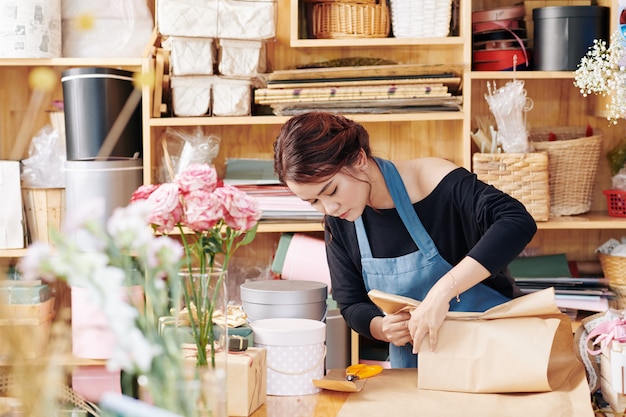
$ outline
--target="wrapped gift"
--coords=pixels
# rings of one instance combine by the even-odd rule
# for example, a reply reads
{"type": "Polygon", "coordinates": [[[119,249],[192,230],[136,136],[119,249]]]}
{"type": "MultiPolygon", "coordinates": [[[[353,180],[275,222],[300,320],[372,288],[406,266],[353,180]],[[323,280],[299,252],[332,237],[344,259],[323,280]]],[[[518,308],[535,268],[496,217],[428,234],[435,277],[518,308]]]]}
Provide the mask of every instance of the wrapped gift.
{"type": "MultiPolygon", "coordinates": [[[[232,417],[248,416],[265,403],[266,397],[266,357],[267,353],[265,348],[261,348],[251,347],[244,351],[240,352],[230,352],[227,356],[227,393],[228,415],[232,417]]],[[[224,367],[223,356],[216,358],[218,367],[224,367]]]]}
{"type": "Polygon", "coordinates": [[[601,380],[600,385],[603,397],[609,404],[614,411],[623,411],[626,407],[626,343],[621,343],[618,341],[613,340],[602,349],[600,360],[600,366],[601,380]]]}

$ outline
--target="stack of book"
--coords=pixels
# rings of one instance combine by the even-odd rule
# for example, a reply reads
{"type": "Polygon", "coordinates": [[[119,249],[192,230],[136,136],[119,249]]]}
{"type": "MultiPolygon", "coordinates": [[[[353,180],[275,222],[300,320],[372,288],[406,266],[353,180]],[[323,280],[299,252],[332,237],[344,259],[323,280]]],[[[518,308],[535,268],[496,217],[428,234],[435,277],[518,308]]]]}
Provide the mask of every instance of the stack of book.
{"type": "Polygon", "coordinates": [[[439,110],[460,110],[461,96],[457,96],[460,86],[462,69],[456,66],[448,65],[394,64],[390,65],[375,65],[296,69],[275,71],[269,74],[266,88],[259,88],[254,91],[255,104],[270,106],[275,115],[292,115],[307,111],[319,110],[343,113],[389,113],[439,110]]]}
{"type": "Polygon", "coordinates": [[[615,297],[614,293],[610,290],[607,279],[603,277],[583,277],[571,266],[576,264],[567,260],[565,254],[553,254],[540,256],[520,257],[510,264],[509,269],[517,284],[525,294],[550,287],[554,287],[557,306],[565,312],[574,314],[579,311],[603,312],[609,308],[609,300],[615,297]]]}
{"type": "Polygon", "coordinates": [[[308,203],[299,198],[285,186],[280,183],[273,170],[273,160],[232,158],[226,160],[226,173],[223,182],[237,187],[255,198],[259,202],[262,213],[261,221],[301,221],[322,220],[322,214],[316,210],[308,203]]]}

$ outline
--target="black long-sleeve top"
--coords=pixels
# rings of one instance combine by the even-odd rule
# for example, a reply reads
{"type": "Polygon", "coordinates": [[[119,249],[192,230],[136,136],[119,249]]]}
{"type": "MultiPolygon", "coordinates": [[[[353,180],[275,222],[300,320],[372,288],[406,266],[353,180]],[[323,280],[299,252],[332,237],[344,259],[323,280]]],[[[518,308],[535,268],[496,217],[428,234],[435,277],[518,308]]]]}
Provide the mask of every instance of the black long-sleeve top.
{"type": "MultiPolygon", "coordinates": [[[[415,210],[442,257],[453,266],[466,256],[471,256],[493,274],[482,282],[508,297],[512,298],[522,295],[508,271],[508,264],[517,257],[533,237],[537,229],[534,219],[519,201],[489,185],[478,180],[475,175],[463,168],[457,168],[444,177],[430,195],[413,205],[415,210]]],[[[374,317],[382,315],[381,311],[369,300],[362,276],[362,267],[354,223],[340,218],[327,216],[325,223],[326,252],[331,276],[332,293],[348,325],[360,334],[372,338],[369,328],[370,322],[374,317]]],[[[418,250],[395,209],[375,210],[368,206],[362,216],[370,244],[373,256],[379,258],[398,257],[418,250]]]]}

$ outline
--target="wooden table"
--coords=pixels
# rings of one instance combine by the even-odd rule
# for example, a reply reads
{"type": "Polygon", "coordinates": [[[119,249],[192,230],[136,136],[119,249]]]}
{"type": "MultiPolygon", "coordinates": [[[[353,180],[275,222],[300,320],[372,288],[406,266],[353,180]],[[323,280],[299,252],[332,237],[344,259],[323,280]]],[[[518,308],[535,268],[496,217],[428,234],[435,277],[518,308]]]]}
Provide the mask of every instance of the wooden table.
{"type": "Polygon", "coordinates": [[[318,417],[335,417],[350,394],[349,393],[332,391],[327,390],[323,390],[317,394],[297,396],[267,396],[265,403],[250,416],[253,417],[307,417],[311,416],[318,417]]]}

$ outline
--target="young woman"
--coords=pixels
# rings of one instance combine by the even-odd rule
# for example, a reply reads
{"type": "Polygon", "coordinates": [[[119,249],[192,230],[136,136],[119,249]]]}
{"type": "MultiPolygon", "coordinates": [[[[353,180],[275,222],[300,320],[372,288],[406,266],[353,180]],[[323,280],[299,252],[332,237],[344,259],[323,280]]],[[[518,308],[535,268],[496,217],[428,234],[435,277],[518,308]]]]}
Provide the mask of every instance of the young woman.
{"type": "Polygon", "coordinates": [[[436,348],[438,331],[448,311],[482,311],[521,295],[506,267],[524,248],[536,233],[536,223],[520,201],[478,180],[475,175],[445,159],[430,157],[392,162],[371,156],[368,132],[361,125],[342,116],[319,112],[311,112],[293,117],[282,127],[274,145],[276,174],[295,194],[325,215],[325,233],[327,257],[331,275],[333,294],[348,325],[364,337],[390,342],[390,358],[392,367],[417,367],[416,355],[423,339],[427,338],[431,351],[436,348]],[[423,301],[413,312],[383,315],[366,294],[371,288],[423,301]]]}

